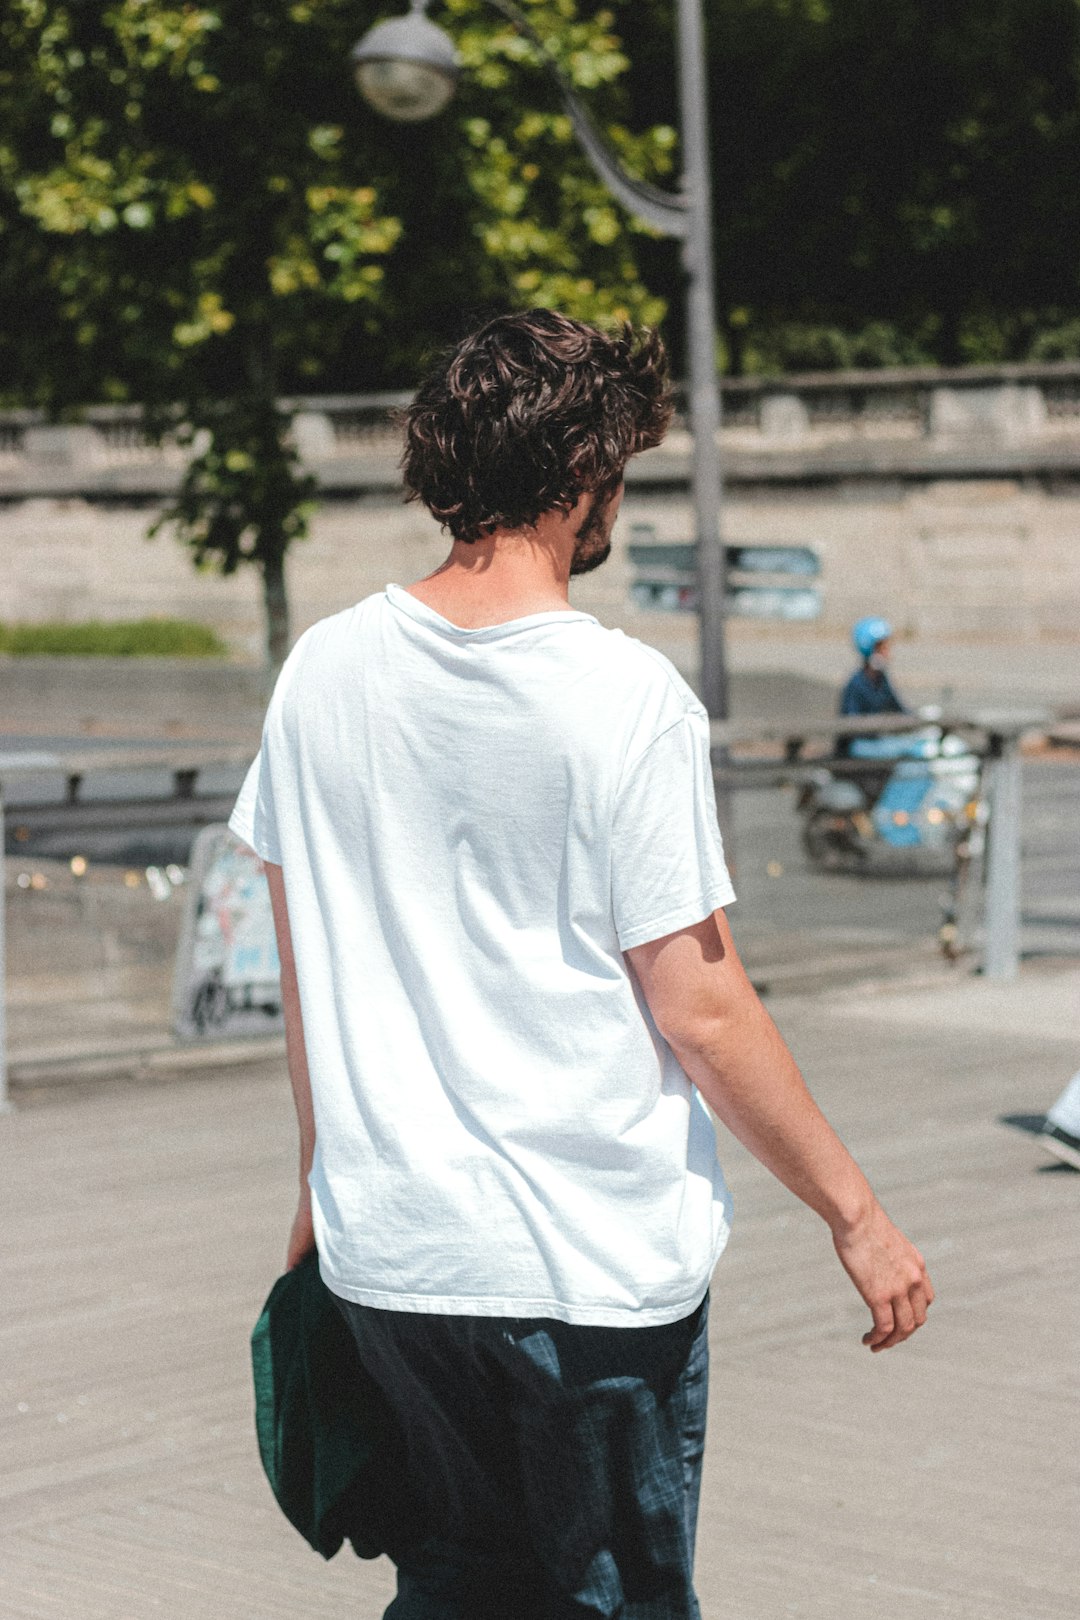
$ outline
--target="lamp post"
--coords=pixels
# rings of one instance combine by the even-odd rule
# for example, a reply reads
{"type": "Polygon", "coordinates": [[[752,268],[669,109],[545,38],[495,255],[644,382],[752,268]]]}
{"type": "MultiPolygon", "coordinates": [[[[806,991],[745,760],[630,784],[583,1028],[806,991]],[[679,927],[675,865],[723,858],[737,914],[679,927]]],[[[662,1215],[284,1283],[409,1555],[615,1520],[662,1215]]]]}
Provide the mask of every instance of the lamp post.
{"type": "MultiPolygon", "coordinates": [[[[692,479],[700,617],[700,679],[705,707],[714,720],[728,716],[728,690],[724,638],[725,561],[720,539],[721,480],[718,441],[720,406],[716,376],[710,182],[702,0],[677,0],[682,149],[684,157],[683,191],[674,195],[635,179],[625,172],[541,39],[512,0],[488,1],[537,47],[546,66],[556,80],[580,146],[604,184],[627,209],[666,236],[682,240],[687,286],[689,416],[693,444],[692,479]]],[[[426,16],[428,0],[412,0],[408,15],[374,25],[352,52],[359,90],[377,111],[396,120],[415,121],[436,115],[450,101],[460,71],[451,39],[426,16]]]]}

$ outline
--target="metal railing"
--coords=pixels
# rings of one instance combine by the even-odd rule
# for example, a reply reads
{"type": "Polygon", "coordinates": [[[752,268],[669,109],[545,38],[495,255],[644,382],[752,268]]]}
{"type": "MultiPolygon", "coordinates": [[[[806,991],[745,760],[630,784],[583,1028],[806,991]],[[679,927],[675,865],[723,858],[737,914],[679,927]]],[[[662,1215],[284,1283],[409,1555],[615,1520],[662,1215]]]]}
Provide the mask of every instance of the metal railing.
{"type": "MultiPolygon", "coordinates": [[[[964,735],[984,763],[984,786],[990,811],[985,881],[983,974],[989,979],[1006,980],[1016,977],[1020,960],[1022,785],[1020,742],[1026,733],[1046,730],[1053,718],[1047,710],[985,711],[942,713],[932,722],[944,731],[964,735]]],[[[731,722],[712,724],[713,760],[718,789],[779,786],[808,779],[814,771],[840,762],[834,752],[834,739],[868,734],[900,734],[913,729],[911,714],[817,720],[801,726],[790,722],[769,726],[731,722]]],[[[865,770],[881,772],[882,761],[865,761],[865,770]]],[[[860,767],[846,756],[842,762],[846,771],[860,767]]]]}
{"type": "MultiPolygon", "coordinates": [[[[0,756],[0,835],[7,835],[7,820],[30,835],[119,831],[176,825],[205,826],[228,819],[236,789],[200,788],[214,772],[241,772],[251,760],[250,747],[209,748],[193,745],[158,750],[130,748],[0,756]],[[169,791],[155,794],[137,792],[118,797],[86,796],[87,783],[100,774],[152,771],[168,773],[169,791]],[[5,813],[4,789],[42,775],[60,776],[62,791],[38,802],[20,802],[5,813]]],[[[984,761],[991,816],[985,887],[983,972],[989,979],[1012,979],[1018,970],[1020,951],[1020,844],[1022,809],[1020,742],[1024,733],[1053,726],[1047,711],[943,714],[934,724],[964,736],[984,761]]],[[[834,739],[873,731],[884,734],[911,730],[911,716],[882,716],[775,724],[729,722],[713,724],[714,766],[719,790],[795,784],[834,762],[834,739]]],[[[7,1106],[5,1002],[4,997],[4,837],[0,837],[0,1112],[7,1106]]]]}
{"type": "Polygon", "coordinates": [[[235,801],[235,790],[200,792],[199,781],[213,771],[245,769],[253,756],[250,746],[210,749],[203,745],[162,750],[133,748],[59,752],[30,751],[0,756],[0,1114],[9,1110],[6,1013],[6,935],[4,906],[6,894],[6,848],[9,819],[17,829],[32,826],[35,833],[111,831],[171,825],[203,826],[226,820],[235,801]],[[84,787],[96,774],[165,771],[171,784],[167,794],[137,794],[114,798],[84,797],[84,787]],[[59,776],[62,784],[61,795],[8,807],[6,796],[14,782],[59,776]]]}

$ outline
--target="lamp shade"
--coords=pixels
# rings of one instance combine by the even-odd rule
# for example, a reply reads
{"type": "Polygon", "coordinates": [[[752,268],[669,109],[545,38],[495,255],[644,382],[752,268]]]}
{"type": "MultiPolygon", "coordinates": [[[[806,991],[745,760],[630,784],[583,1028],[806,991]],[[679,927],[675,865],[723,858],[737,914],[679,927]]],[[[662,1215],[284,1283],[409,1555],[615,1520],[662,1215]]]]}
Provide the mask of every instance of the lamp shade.
{"type": "Polygon", "coordinates": [[[452,41],[446,33],[418,11],[414,10],[406,16],[375,24],[352,50],[356,80],[362,95],[377,112],[399,121],[420,121],[434,116],[446,106],[454,93],[460,65],[452,41]]]}

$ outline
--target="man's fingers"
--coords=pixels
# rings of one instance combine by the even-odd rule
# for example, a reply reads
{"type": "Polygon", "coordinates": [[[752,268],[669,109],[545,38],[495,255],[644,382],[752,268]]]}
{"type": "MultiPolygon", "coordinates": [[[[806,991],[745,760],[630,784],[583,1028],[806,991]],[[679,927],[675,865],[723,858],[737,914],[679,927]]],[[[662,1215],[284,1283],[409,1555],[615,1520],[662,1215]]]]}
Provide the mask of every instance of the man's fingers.
{"type": "Polygon", "coordinates": [[[892,1301],[886,1301],[880,1304],[871,1302],[871,1308],[874,1324],[873,1328],[863,1336],[862,1343],[873,1349],[890,1336],[894,1327],[894,1319],[892,1301]]]}
{"type": "Polygon", "coordinates": [[[917,1328],[925,1324],[929,1308],[935,1297],[933,1288],[922,1256],[918,1255],[920,1274],[908,1289],[908,1296],[914,1316],[915,1326],[917,1328]]]}
{"type": "Polygon", "coordinates": [[[911,1336],[916,1330],[917,1322],[910,1298],[905,1294],[894,1301],[894,1330],[889,1340],[880,1347],[885,1348],[892,1344],[901,1342],[911,1336]]]}
{"type": "Polygon", "coordinates": [[[878,1333],[879,1312],[875,1310],[875,1330],[866,1336],[864,1341],[872,1351],[881,1351],[903,1342],[913,1334],[926,1318],[926,1305],[920,1296],[918,1303],[906,1295],[900,1295],[890,1302],[888,1313],[891,1323],[890,1330],[883,1334],[878,1333]]]}

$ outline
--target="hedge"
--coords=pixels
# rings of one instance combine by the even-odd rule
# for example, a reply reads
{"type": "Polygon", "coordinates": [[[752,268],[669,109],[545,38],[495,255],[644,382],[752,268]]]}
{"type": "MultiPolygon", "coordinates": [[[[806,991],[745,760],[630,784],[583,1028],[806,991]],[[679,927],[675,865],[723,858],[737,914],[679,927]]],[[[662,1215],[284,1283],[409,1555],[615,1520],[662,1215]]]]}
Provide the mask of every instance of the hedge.
{"type": "Polygon", "coordinates": [[[194,622],[161,617],[129,621],[105,622],[95,620],[81,623],[47,622],[32,624],[0,625],[0,653],[16,657],[46,656],[65,657],[125,657],[220,658],[228,656],[228,648],[211,628],[194,622]]]}

